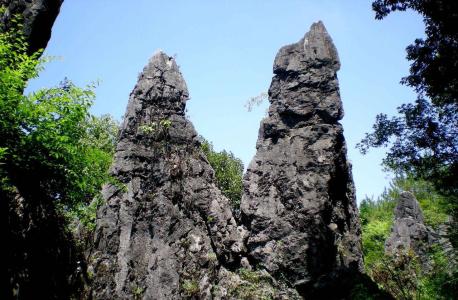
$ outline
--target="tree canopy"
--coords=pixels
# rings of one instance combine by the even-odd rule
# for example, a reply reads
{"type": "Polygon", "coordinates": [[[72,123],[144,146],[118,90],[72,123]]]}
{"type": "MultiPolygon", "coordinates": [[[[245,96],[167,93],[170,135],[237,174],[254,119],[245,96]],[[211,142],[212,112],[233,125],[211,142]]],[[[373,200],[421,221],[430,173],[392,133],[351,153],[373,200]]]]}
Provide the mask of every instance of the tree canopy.
{"type": "Polygon", "coordinates": [[[367,133],[364,139],[357,146],[364,154],[372,147],[390,146],[389,150],[383,162],[385,166],[397,173],[406,173],[433,182],[439,191],[453,197],[449,198],[456,206],[458,189],[458,35],[457,25],[458,21],[458,2],[451,0],[432,1],[428,0],[378,0],[372,3],[377,19],[382,19],[392,12],[397,11],[413,10],[422,16],[425,26],[425,38],[419,38],[407,47],[407,59],[411,61],[410,74],[400,80],[402,84],[412,87],[418,95],[414,102],[401,105],[398,109],[398,115],[390,118],[385,114],[378,114],[371,133],[367,133]]]}
{"type": "Polygon", "coordinates": [[[27,95],[23,95],[27,82],[36,77],[47,59],[39,59],[40,52],[32,55],[27,54],[27,45],[19,31],[0,32],[0,113],[2,117],[0,121],[0,173],[2,193],[17,189],[21,195],[37,193],[50,199],[70,205],[90,201],[99,190],[101,185],[109,179],[107,171],[111,162],[117,130],[116,122],[108,116],[96,117],[90,114],[89,110],[95,97],[93,84],[81,89],[65,78],[57,87],[43,89],[27,95]]]}

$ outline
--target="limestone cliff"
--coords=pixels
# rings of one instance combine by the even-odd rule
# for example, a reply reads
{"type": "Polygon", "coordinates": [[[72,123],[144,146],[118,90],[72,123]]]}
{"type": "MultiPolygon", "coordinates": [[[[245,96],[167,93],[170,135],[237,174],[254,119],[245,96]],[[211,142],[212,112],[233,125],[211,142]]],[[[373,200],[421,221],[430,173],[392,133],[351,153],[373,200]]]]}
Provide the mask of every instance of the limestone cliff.
{"type": "Polygon", "coordinates": [[[340,69],[339,58],[335,47],[322,22],[312,24],[309,32],[298,42],[280,49],[274,61],[274,75],[269,91],[270,106],[267,117],[261,122],[257,144],[257,152],[250,164],[244,179],[244,192],[241,203],[242,221],[251,233],[247,243],[250,261],[266,270],[277,278],[284,278],[305,297],[325,296],[329,293],[339,293],[342,299],[349,289],[344,280],[362,271],[362,257],[360,237],[360,228],[350,164],[347,160],[345,143],[342,126],[338,121],[344,116],[336,72],[340,69]]]}
{"type": "Polygon", "coordinates": [[[426,254],[426,248],[429,243],[429,240],[432,238],[429,233],[430,230],[425,226],[422,212],[419,204],[414,195],[408,192],[401,192],[398,202],[395,208],[395,218],[390,237],[385,241],[385,250],[389,253],[393,253],[400,250],[405,251],[412,249],[417,255],[422,256],[426,254]]]}
{"type": "Polygon", "coordinates": [[[245,249],[243,241],[247,233],[243,227],[237,225],[231,211],[228,199],[215,186],[214,172],[200,149],[196,133],[192,124],[185,116],[185,104],[189,96],[186,84],[174,59],[159,51],[144,69],[130,97],[116,151],[112,174],[120,181],[120,185],[107,185],[103,190],[103,196],[107,203],[99,210],[95,238],[95,252],[93,256],[95,278],[93,296],[97,299],[129,298],[140,297],[147,299],[176,299],[192,296],[204,299],[209,298],[221,265],[229,268],[238,266],[245,249]]]}

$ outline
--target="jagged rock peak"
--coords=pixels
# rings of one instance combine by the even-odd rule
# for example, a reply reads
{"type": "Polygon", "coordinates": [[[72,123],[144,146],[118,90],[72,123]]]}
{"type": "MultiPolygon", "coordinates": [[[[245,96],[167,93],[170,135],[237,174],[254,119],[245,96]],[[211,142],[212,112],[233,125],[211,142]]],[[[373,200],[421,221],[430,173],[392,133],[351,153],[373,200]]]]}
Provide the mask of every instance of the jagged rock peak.
{"type": "Polygon", "coordinates": [[[394,212],[395,214],[395,218],[398,219],[405,218],[409,218],[414,220],[419,223],[424,223],[423,213],[418,202],[413,194],[409,192],[403,191],[400,195],[394,212]]]}
{"type": "Polygon", "coordinates": [[[159,49],[149,60],[148,64],[144,68],[139,77],[138,82],[134,90],[135,96],[140,97],[141,100],[159,100],[163,102],[177,102],[182,104],[178,106],[184,113],[184,105],[189,96],[187,86],[185,81],[174,58],[168,55],[159,49]]]}
{"type": "Polygon", "coordinates": [[[429,270],[431,267],[431,262],[428,253],[430,250],[432,245],[437,244],[439,240],[443,240],[444,245],[450,242],[442,238],[431,228],[425,225],[421,208],[413,193],[403,191],[399,196],[398,201],[394,211],[395,217],[390,236],[385,240],[385,252],[391,255],[396,254],[407,253],[413,251],[418,257],[424,270],[429,270]]]}
{"type": "Polygon", "coordinates": [[[144,79],[152,79],[150,78],[160,79],[162,84],[166,86],[173,87],[179,95],[185,97],[189,96],[187,87],[184,79],[174,58],[168,55],[159,49],[150,59],[148,63],[145,67],[142,74],[144,79]]]}
{"type": "Polygon", "coordinates": [[[251,233],[247,243],[251,260],[277,277],[283,277],[305,297],[333,299],[333,292],[340,291],[337,297],[345,298],[344,293],[349,291],[348,278],[353,278],[362,271],[362,256],[360,236],[360,229],[350,164],[347,159],[343,128],[338,121],[344,116],[336,72],[339,66],[337,52],[322,23],[314,23],[309,32],[297,43],[281,48],[274,62],[274,75],[269,91],[270,104],[268,115],[261,123],[257,145],[257,152],[250,164],[244,179],[244,192],[241,203],[242,220],[251,233]]]}
{"type": "Polygon", "coordinates": [[[406,251],[411,249],[419,255],[424,255],[427,249],[428,242],[430,237],[429,230],[424,224],[423,215],[419,204],[415,197],[412,193],[403,191],[400,195],[394,211],[395,217],[390,236],[387,239],[385,243],[385,250],[389,253],[394,253],[400,251],[406,251]]]}
{"type": "Polygon", "coordinates": [[[456,266],[457,262],[456,258],[449,249],[453,249],[446,232],[448,224],[444,224],[437,230],[425,225],[424,219],[421,207],[415,196],[410,192],[403,191],[399,196],[397,204],[394,211],[395,218],[390,235],[385,242],[385,252],[392,255],[413,251],[418,257],[423,270],[430,271],[433,265],[430,255],[432,247],[440,247],[447,255],[451,266],[456,266]]]}
{"type": "Polygon", "coordinates": [[[188,95],[186,84],[174,59],[159,51],[152,58],[144,69],[130,97],[111,172],[122,185],[111,184],[104,187],[102,193],[106,203],[98,210],[93,251],[91,262],[95,280],[92,286],[94,299],[176,299],[189,298],[212,299],[212,290],[218,281],[220,271],[237,267],[246,251],[244,242],[247,232],[243,226],[238,226],[230,208],[229,201],[216,186],[213,170],[201,150],[196,131],[184,114],[185,105],[188,95]]]}
{"type": "Polygon", "coordinates": [[[322,22],[312,24],[311,28],[299,42],[281,48],[276,56],[273,69],[275,76],[269,91],[269,100],[272,104],[268,111],[270,116],[277,114],[282,118],[283,122],[287,127],[302,126],[306,124],[314,124],[321,123],[336,124],[344,115],[342,103],[340,99],[338,82],[336,73],[340,65],[336,49],[322,22]]]}
{"type": "Polygon", "coordinates": [[[334,71],[338,71],[340,67],[340,63],[337,50],[323,23],[320,21],[312,24],[309,31],[305,35],[299,42],[281,48],[275,59],[274,66],[274,73],[277,74],[285,72],[307,72],[307,69],[311,67],[319,67],[322,63],[331,65],[334,71]]]}

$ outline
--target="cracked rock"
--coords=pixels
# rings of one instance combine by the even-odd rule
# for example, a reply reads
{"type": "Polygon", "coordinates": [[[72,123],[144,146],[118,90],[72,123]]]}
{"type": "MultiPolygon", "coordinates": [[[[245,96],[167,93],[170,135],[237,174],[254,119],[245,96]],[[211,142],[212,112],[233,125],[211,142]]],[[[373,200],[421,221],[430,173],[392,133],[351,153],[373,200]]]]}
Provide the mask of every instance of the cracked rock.
{"type": "Polygon", "coordinates": [[[347,159],[346,148],[342,126],[338,121],[344,116],[336,72],[340,69],[339,58],[335,47],[323,24],[319,22],[312,25],[309,32],[298,42],[281,48],[276,56],[273,68],[274,75],[269,91],[270,106],[267,117],[261,122],[257,144],[257,152],[250,164],[244,179],[244,192],[241,202],[242,221],[251,233],[247,243],[250,261],[265,269],[276,278],[284,278],[305,297],[323,295],[318,291],[332,293],[332,289],[338,287],[342,297],[349,289],[342,278],[362,273],[362,256],[360,236],[360,229],[350,164],[347,159]]]}
{"type": "Polygon", "coordinates": [[[221,265],[231,268],[238,266],[245,250],[243,240],[247,230],[237,225],[230,208],[229,200],[219,191],[215,184],[214,172],[201,150],[196,131],[191,123],[185,116],[185,104],[189,96],[186,84],[174,59],[159,51],[151,59],[141,74],[130,98],[120,133],[114,161],[111,172],[120,184],[104,186],[103,196],[106,203],[98,211],[92,260],[95,276],[92,286],[94,299],[180,299],[186,297],[209,298],[221,265]]]}

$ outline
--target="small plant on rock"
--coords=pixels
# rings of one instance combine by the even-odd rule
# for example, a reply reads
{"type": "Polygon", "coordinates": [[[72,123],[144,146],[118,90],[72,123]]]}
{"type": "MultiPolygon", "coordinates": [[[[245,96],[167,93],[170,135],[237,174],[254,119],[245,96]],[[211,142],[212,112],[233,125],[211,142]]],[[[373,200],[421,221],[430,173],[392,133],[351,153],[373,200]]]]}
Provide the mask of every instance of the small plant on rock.
{"type": "Polygon", "coordinates": [[[182,285],[182,289],[185,295],[185,296],[189,297],[198,296],[199,292],[200,291],[198,282],[195,280],[184,280],[183,284],[182,285]]]}

